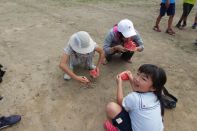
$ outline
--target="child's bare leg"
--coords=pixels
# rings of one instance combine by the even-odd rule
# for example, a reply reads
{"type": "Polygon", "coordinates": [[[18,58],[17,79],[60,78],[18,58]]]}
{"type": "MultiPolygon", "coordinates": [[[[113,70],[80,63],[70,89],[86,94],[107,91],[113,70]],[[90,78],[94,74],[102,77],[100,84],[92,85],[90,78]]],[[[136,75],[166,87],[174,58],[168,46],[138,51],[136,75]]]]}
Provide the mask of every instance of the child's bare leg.
{"type": "Polygon", "coordinates": [[[197,25],[197,11],[196,13],[194,21],[194,25],[196,23],[197,25]]]}
{"type": "Polygon", "coordinates": [[[117,116],[122,110],[122,107],[116,103],[115,102],[111,102],[109,103],[108,103],[106,107],[106,111],[107,117],[111,120],[117,116]]]}
{"type": "Polygon", "coordinates": [[[172,28],[173,17],[175,16],[169,16],[168,22],[168,26],[166,32],[167,33],[171,35],[174,35],[175,33],[173,29],[172,28]]]}
{"type": "Polygon", "coordinates": [[[160,27],[159,29],[159,24],[161,20],[162,16],[160,15],[159,15],[156,20],[155,27],[154,25],[153,30],[158,31],[156,32],[161,32],[160,27]]]}
{"type": "Polygon", "coordinates": [[[155,26],[158,27],[159,27],[159,24],[161,20],[162,16],[160,15],[159,15],[156,20],[156,22],[155,26]]]}
{"type": "Polygon", "coordinates": [[[195,22],[193,23],[197,23],[197,11],[195,17],[195,22]]]}
{"type": "Polygon", "coordinates": [[[192,26],[193,29],[195,29],[197,25],[197,11],[196,14],[193,25],[192,26]]]}
{"type": "Polygon", "coordinates": [[[168,28],[166,29],[172,29],[172,25],[173,19],[174,16],[169,16],[168,23],[168,28]]]}

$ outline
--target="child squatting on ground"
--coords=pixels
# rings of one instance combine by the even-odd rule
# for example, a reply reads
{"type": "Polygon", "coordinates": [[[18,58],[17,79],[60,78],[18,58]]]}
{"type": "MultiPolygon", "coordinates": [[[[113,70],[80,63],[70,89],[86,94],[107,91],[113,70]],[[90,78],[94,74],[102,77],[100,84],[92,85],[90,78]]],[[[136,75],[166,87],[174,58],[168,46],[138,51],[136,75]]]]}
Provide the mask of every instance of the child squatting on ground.
{"type": "Polygon", "coordinates": [[[107,131],[111,130],[116,131],[119,129],[121,131],[163,131],[164,129],[162,118],[164,114],[164,107],[162,103],[162,97],[161,99],[162,91],[167,80],[165,71],[163,69],[151,64],[145,64],[141,66],[140,66],[136,75],[133,76],[131,72],[130,71],[126,71],[122,73],[117,76],[117,103],[113,102],[108,103],[106,107],[106,113],[109,120],[105,121],[104,126],[105,127],[107,131]],[[132,87],[133,92],[129,93],[126,97],[123,97],[123,89],[122,84],[124,79],[125,80],[128,79],[132,87]],[[127,75],[127,78],[125,76],[123,75],[127,75]]]}
{"type": "Polygon", "coordinates": [[[161,5],[160,9],[160,13],[156,20],[155,27],[154,25],[153,30],[158,31],[156,32],[161,32],[160,27],[159,29],[159,24],[161,20],[161,19],[165,14],[166,12],[169,17],[168,22],[168,26],[166,30],[166,34],[167,33],[171,35],[175,35],[175,33],[173,29],[172,28],[173,16],[174,18],[175,12],[175,0],[162,0],[161,4],[159,5],[161,5]]]}
{"type": "Polygon", "coordinates": [[[110,29],[105,38],[103,48],[107,62],[106,60],[104,63],[105,64],[110,61],[111,61],[113,55],[117,53],[121,53],[121,58],[126,61],[130,63],[132,62],[132,57],[135,51],[141,52],[144,48],[144,44],[141,37],[137,31],[134,27],[132,21],[131,21],[127,19],[124,19],[119,22],[119,23],[114,25],[113,28],[110,29]]]}
{"type": "Polygon", "coordinates": [[[65,72],[64,77],[65,80],[68,80],[72,78],[76,80],[85,84],[89,83],[90,81],[87,77],[83,76],[79,76],[73,72],[73,67],[79,65],[85,67],[85,68],[90,70],[96,72],[96,75],[92,77],[94,77],[95,78],[99,76],[99,67],[104,57],[104,53],[101,47],[98,46],[92,39],[88,33],[84,31],[80,31],[78,32],[73,34],[70,38],[68,42],[68,43],[64,49],[64,53],[62,57],[59,65],[61,69],[65,72]],[[96,51],[99,55],[98,61],[96,67],[93,62],[93,58],[96,51]]]}

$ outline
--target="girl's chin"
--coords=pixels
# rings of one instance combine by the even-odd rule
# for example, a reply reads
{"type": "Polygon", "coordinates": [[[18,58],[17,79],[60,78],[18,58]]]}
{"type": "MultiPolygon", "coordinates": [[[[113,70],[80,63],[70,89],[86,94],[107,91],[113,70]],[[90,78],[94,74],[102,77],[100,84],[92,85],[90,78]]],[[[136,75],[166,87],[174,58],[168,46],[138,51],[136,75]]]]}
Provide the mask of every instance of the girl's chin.
{"type": "Polygon", "coordinates": [[[138,89],[135,85],[132,87],[133,91],[138,91],[138,89]]]}

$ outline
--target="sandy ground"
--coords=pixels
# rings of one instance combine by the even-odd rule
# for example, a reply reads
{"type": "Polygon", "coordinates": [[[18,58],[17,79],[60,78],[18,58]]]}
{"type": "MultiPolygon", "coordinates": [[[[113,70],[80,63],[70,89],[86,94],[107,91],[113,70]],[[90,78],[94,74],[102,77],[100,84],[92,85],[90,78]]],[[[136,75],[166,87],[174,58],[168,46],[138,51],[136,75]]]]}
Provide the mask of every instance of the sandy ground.
{"type": "MultiPolygon", "coordinates": [[[[188,27],[181,31],[176,29],[176,36],[171,36],[165,33],[167,18],[162,19],[161,24],[162,33],[157,33],[152,30],[155,20],[158,14],[160,1],[156,0],[143,0],[139,1],[129,0],[112,0],[103,1],[98,2],[90,0],[57,0],[0,0],[0,63],[5,66],[6,73],[0,86],[0,93],[4,98],[1,102],[0,115],[18,114],[22,115],[22,121],[18,124],[5,130],[7,131],[104,131],[103,126],[103,122],[105,119],[105,105],[110,101],[115,101],[115,92],[116,87],[115,76],[120,72],[128,69],[135,73],[137,68],[144,63],[149,63],[156,64],[162,67],[166,70],[168,78],[166,86],[179,100],[176,109],[172,110],[166,110],[164,121],[165,127],[165,131],[196,131],[197,127],[196,120],[197,122],[197,92],[196,88],[197,82],[197,46],[193,44],[197,36],[197,30],[191,29],[195,13],[196,7],[192,11],[188,19],[188,27]],[[69,81],[63,81],[63,73],[58,67],[63,48],[71,35],[75,32],[82,30],[88,31],[97,43],[102,47],[105,34],[113,25],[123,18],[128,18],[132,20],[136,28],[140,32],[145,44],[145,50],[141,53],[134,54],[134,63],[130,64],[123,62],[119,62],[119,59],[101,68],[101,76],[93,84],[93,88],[83,88],[81,84],[73,80],[69,81]]],[[[173,25],[177,22],[182,12],[181,0],[177,2],[177,10],[173,25]]],[[[127,82],[125,85],[125,94],[131,90],[127,82]]],[[[77,70],[78,74],[86,74],[89,72],[82,70],[77,70]]],[[[99,57],[97,54],[95,60],[99,57]]]]}

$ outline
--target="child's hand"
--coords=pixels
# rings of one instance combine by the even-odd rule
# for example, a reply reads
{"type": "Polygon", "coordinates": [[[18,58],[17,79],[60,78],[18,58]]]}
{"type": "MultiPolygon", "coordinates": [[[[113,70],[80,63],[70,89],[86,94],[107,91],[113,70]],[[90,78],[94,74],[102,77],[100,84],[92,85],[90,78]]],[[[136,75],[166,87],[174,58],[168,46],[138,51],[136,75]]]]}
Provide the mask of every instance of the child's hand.
{"type": "Polygon", "coordinates": [[[115,46],[115,50],[121,52],[126,52],[127,50],[127,49],[120,45],[116,45],[118,46],[115,46]]]}
{"type": "Polygon", "coordinates": [[[122,79],[120,75],[117,75],[116,77],[116,81],[118,85],[122,85],[122,79]]]}
{"type": "Polygon", "coordinates": [[[97,78],[100,74],[99,68],[98,67],[94,68],[96,69],[90,70],[90,76],[94,78],[97,78]]]}
{"type": "Polygon", "coordinates": [[[87,84],[91,81],[90,80],[84,76],[79,76],[78,75],[77,80],[82,83],[87,84]]]}
{"type": "Polygon", "coordinates": [[[119,74],[119,76],[120,76],[122,80],[129,80],[129,75],[128,77],[127,71],[125,71],[119,74]]]}
{"type": "Polygon", "coordinates": [[[167,0],[165,4],[166,9],[168,9],[170,5],[169,1],[167,0]]]}
{"type": "Polygon", "coordinates": [[[129,76],[129,80],[133,81],[133,76],[131,72],[132,71],[126,71],[126,72],[128,75],[129,76]]]}

